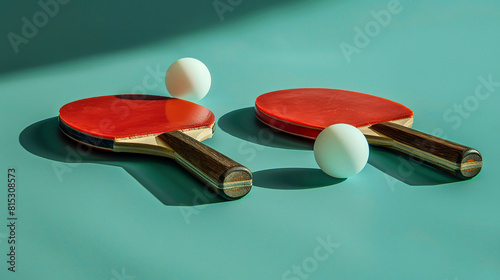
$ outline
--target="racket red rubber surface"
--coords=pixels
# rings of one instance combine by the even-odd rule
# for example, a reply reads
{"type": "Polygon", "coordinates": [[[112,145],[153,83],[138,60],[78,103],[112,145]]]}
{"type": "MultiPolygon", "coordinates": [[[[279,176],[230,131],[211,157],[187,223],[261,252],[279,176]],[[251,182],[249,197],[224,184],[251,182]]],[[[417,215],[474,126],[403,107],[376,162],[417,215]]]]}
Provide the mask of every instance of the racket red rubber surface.
{"type": "Polygon", "coordinates": [[[148,95],[111,95],[84,99],[65,104],[59,111],[60,120],[66,125],[75,130],[94,137],[106,139],[115,139],[154,135],[172,131],[197,129],[213,125],[215,120],[214,114],[208,109],[200,105],[180,99],[148,95]]]}
{"type": "Polygon", "coordinates": [[[255,108],[257,117],[263,122],[277,129],[293,134],[307,138],[315,139],[323,129],[333,124],[342,123],[350,124],[359,128],[379,123],[410,118],[413,116],[413,112],[405,106],[387,99],[371,95],[350,91],[334,89],[312,88],[304,88],[302,89],[292,89],[276,91],[263,94],[256,99],[255,108]]]}

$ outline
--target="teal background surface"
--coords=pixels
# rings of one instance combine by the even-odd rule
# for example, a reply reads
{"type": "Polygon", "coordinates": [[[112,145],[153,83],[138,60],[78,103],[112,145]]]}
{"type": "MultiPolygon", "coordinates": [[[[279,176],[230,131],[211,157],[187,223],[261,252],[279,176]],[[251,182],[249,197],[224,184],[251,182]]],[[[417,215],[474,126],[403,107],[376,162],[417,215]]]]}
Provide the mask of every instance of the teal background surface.
{"type": "Polygon", "coordinates": [[[18,53],[9,41],[9,32],[22,36],[23,16],[30,21],[41,8],[36,2],[1,2],[0,79],[2,135],[0,139],[2,183],[0,190],[0,279],[404,279],[500,279],[500,191],[496,171],[500,154],[497,144],[500,128],[497,115],[500,98],[500,1],[384,1],[86,1],[72,0],[60,7],[27,43],[18,44],[18,53]],[[181,57],[195,57],[206,63],[212,74],[212,89],[200,103],[213,111],[218,121],[216,134],[205,142],[254,171],[254,188],[242,200],[225,202],[204,191],[203,186],[169,159],[84,150],[59,135],[56,116],[61,105],[86,97],[123,93],[168,94],[162,80],[169,65],[181,57]],[[256,122],[252,109],[256,96],[274,90],[301,87],[337,88],[373,94],[403,103],[414,111],[414,128],[477,148],[483,154],[484,168],[473,180],[459,181],[400,156],[372,147],[368,164],[360,173],[343,181],[323,175],[315,163],[310,142],[273,132],[256,122]],[[7,168],[16,168],[17,184],[16,273],[8,272],[7,168]],[[396,12],[377,26],[374,15],[395,5],[396,12]],[[364,41],[356,34],[367,27],[373,36],[364,41]],[[348,45],[353,54],[346,54],[341,50],[348,45]]]}

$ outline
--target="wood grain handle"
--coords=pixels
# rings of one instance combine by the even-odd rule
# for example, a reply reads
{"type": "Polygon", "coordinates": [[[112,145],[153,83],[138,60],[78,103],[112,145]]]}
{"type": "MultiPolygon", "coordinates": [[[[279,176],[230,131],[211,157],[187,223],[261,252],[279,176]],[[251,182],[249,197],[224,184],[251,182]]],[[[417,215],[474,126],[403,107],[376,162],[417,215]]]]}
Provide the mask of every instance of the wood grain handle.
{"type": "Polygon", "coordinates": [[[451,174],[462,179],[468,179],[474,177],[480,172],[482,165],[482,158],[480,153],[475,149],[420,132],[410,128],[389,122],[376,124],[371,126],[370,129],[386,137],[375,137],[367,136],[369,143],[390,148],[411,156],[424,162],[427,164],[451,174]]]}
{"type": "Polygon", "coordinates": [[[204,182],[219,195],[227,199],[236,199],[242,197],[248,193],[252,186],[252,174],[250,170],[219,152],[205,145],[193,138],[179,131],[171,131],[158,136],[174,150],[174,159],[204,182]]]}

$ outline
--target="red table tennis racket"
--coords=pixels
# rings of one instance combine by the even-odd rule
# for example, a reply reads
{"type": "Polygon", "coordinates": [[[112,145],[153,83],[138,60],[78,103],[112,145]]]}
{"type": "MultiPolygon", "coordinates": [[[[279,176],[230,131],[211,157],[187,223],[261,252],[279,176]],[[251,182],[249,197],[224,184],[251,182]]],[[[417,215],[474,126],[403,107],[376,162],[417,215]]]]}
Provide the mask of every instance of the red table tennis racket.
{"type": "Polygon", "coordinates": [[[349,91],[333,89],[309,88],[274,91],[261,95],[256,99],[255,108],[257,118],[266,124],[276,129],[305,138],[315,139],[324,128],[337,123],[346,123],[357,127],[363,132],[370,144],[389,148],[411,156],[428,164],[462,179],[472,178],[480,172],[482,165],[482,156],[477,150],[411,129],[413,121],[413,112],[405,106],[389,100],[371,95],[349,91]]]}
{"type": "Polygon", "coordinates": [[[215,117],[210,110],[200,105],[187,101],[179,99],[148,95],[114,95],[83,99],[66,104],[59,110],[59,126],[63,133],[69,137],[88,146],[118,152],[141,153],[168,157],[174,159],[201,180],[209,187],[221,196],[227,199],[234,199],[242,197],[250,191],[252,184],[252,174],[249,169],[200,142],[213,136],[215,117]]]}

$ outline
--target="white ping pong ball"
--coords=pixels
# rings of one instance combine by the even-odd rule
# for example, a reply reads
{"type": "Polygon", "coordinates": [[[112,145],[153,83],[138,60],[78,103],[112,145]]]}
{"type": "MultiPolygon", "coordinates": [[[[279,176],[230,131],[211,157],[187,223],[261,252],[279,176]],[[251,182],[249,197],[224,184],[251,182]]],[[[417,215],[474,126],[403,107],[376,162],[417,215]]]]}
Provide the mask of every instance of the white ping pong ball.
{"type": "Polygon", "coordinates": [[[165,80],[166,87],[169,93],[174,97],[196,102],[206,96],[211,86],[211,76],[207,67],[199,60],[192,58],[182,58],[173,63],[168,69],[166,73],[165,80]]]}
{"type": "Polygon", "coordinates": [[[340,178],[347,178],[360,172],[367,163],[369,155],[369,145],[363,133],[356,127],[346,124],[334,124],[324,129],[319,135],[315,141],[314,146],[314,155],[317,163],[322,170],[327,174],[333,177],[340,178]]]}

